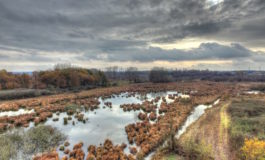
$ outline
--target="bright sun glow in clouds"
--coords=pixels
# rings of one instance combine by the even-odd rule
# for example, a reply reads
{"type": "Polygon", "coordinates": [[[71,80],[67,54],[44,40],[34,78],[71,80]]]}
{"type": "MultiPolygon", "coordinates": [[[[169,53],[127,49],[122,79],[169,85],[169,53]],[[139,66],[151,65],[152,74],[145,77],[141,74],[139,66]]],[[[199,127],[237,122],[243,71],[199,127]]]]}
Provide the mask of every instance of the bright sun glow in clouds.
{"type": "Polygon", "coordinates": [[[220,3],[224,0],[208,0],[211,5],[215,5],[220,3]]]}

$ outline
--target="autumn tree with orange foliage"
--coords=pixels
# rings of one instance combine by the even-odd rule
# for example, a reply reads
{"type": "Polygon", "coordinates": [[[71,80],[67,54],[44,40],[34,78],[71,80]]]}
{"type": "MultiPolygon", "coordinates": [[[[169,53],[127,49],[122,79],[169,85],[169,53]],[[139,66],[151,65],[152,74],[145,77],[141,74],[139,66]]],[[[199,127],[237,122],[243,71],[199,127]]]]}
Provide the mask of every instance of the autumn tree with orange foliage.
{"type": "Polygon", "coordinates": [[[31,86],[31,76],[27,74],[16,74],[10,73],[5,70],[0,70],[0,89],[7,89],[24,88],[30,88],[31,86]]]}
{"type": "Polygon", "coordinates": [[[97,86],[106,86],[107,84],[107,79],[103,72],[102,72],[98,70],[91,70],[80,68],[64,68],[62,69],[57,69],[49,71],[43,71],[38,73],[38,77],[41,84],[45,84],[47,88],[48,87],[51,86],[57,88],[72,88],[86,86],[92,86],[90,85],[97,86]]]}
{"type": "Polygon", "coordinates": [[[75,88],[87,86],[106,86],[108,82],[108,81],[105,75],[102,71],[96,70],[91,70],[87,69],[70,67],[71,68],[63,68],[67,65],[62,65],[64,66],[58,66],[53,70],[43,71],[37,72],[33,72],[32,75],[24,74],[16,74],[10,73],[5,70],[0,70],[0,90],[8,89],[23,88],[33,88],[37,89],[56,88],[60,88],[64,89],[69,88],[75,88]]]}

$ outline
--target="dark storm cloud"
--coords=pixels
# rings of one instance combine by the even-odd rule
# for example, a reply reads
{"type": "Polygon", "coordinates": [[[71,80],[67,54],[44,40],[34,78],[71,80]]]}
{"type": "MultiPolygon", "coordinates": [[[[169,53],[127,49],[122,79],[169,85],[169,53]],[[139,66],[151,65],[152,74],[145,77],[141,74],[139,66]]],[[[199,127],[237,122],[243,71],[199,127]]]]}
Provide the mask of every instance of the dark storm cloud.
{"type": "MultiPolygon", "coordinates": [[[[102,56],[94,57],[99,60],[116,61],[136,61],[141,62],[164,61],[185,61],[208,60],[228,60],[244,58],[251,58],[253,54],[257,54],[249,50],[238,44],[231,44],[231,46],[226,46],[215,43],[204,43],[199,46],[201,47],[196,48],[186,51],[176,49],[170,50],[164,50],[160,48],[157,48],[151,47],[147,49],[139,49],[135,48],[131,51],[123,52],[125,51],[116,51],[106,55],[103,52],[102,56]]],[[[91,57],[91,55],[87,55],[87,59],[91,57]]]]}
{"type": "MultiPolygon", "coordinates": [[[[21,51],[24,60],[28,59],[33,61],[39,59],[45,61],[52,59],[53,53],[49,54],[49,52],[59,52],[63,55],[75,54],[76,58],[97,59],[104,58],[104,60],[112,61],[148,61],[161,60],[174,61],[191,60],[214,59],[231,59],[252,57],[250,56],[255,53],[237,44],[226,46],[210,43],[202,44],[199,48],[188,51],[180,50],[164,50],[160,48],[155,48],[149,47],[149,43],[169,43],[189,37],[206,38],[238,43],[248,47],[264,47],[265,37],[264,33],[265,17],[265,0],[225,0],[220,3],[215,5],[211,5],[209,0],[77,0],[0,0],[0,46],[4,46],[12,49],[17,52],[21,51]],[[39,54],[45,51],[47,55],[39,54]]],[[[1,61],[8,61],[10,58],[4,57],[3,47],[1,61]]]]}

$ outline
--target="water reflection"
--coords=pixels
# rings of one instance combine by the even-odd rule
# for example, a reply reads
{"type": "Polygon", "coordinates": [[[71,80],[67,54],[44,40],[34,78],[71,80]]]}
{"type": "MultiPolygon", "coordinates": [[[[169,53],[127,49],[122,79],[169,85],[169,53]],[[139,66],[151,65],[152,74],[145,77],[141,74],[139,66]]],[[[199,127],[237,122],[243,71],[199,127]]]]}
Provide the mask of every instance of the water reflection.
{"type": "Polygon", "coordinates": [[[206,109],[210,108],[214,105],[218,104],[220,100],[219,99],[217,100],[213,103],[213,105],[203,105],[199,105],[196,107],[195,107],[194,111],[190,114],[184,124],[181,128],[182,129],[178,130],[177,135],[176,133],[176,138],[180,138],[180,137],[192,123],[199,119],[201,115],[202,116],[204,114],[206,109]]]}
{"type": "MultiPolygon", "coordinates": [[[[111,140],[114,144],[119,144],[124,143],[128,146],[125,150],[126,153],[129,153],[129,144],[127,139],[127,135],[125,131],[125,126],[132,123],[139,121],[138,116],[140,111],[136,111],[124,112],[120,105],[125,104],[140,103],[140,104],[146,100],[150,101],[154,99],[159,96],[165,96],[167,103],[174,101],[167,96],[170,94],[178,94],[174,91],[167,91],[169,92],[149,93],[145,95],[136,94],[135,96],[131,96],[127,93],[123,93],[105,99],[99,98],[100,104],[99,109],[92,111],[88,111],[82,110],[81,113],[83,113],[85,118],[87,118],[86,123],[81,122],[77,121],[72,115],[72,120],[68,120],[68,125],[64,125],[64,118],[69,116],[65,113],[60,113],[59,115],[53,114],[53,117],[49,119],[45,123],[45,125],[50,125],[57,128],[61,131],[68,136],[68,140],[71,145],[66,148],[72,149],[73,145],[81,141],[84,143],[83,149],[86,153],[88,145],[99,145],[104,142],[107,138],[111,140]],[[106,102],[112,102],[112,107],[110,108],[105,106],[104,103],[106,102]],[[56,118],[58,118],[57,123],[52,120],[56,118]],[[73,126],[73,120],[76,123],[73,126]]],[[[161,105],[162,99],[157,102],[158,107],[161,105]]],[[[64,155],[63,152],[59,152],[61,157],[64,155]]],[[[158,113],[158,108],[157,112],[158,113]]]]}
{"type": "MultiPolygon", "coordinates": [[[[204,114],[206,109],[213,107],[213,106],[218,104],[220,101],[220,99],[218,99],[211,105],[200,105],[196,106],[193,112],[189,115],[184,123],[184,124],[177,132],[175,136],[177,139],[180,138],[180,137],[187,129],[190,125],[196,121],[204,114]]],[[[146,158],[145,156],[145,160],[150,160],[155,153],[155,151],[151,152],[146,158]]],[[[165,141],[163,145],[165,146],[168,142],[169,141],[165,141]]],[[[186,98],[186,95],[185,96],[186,98]]]]}
{"type": "Polygon", "coordinates": [[[248,94],[252,94],[257,95],[261,93],[262,92],[258,91],[252,90],[254,91],[247,91],[243,93],[248,94]]]}

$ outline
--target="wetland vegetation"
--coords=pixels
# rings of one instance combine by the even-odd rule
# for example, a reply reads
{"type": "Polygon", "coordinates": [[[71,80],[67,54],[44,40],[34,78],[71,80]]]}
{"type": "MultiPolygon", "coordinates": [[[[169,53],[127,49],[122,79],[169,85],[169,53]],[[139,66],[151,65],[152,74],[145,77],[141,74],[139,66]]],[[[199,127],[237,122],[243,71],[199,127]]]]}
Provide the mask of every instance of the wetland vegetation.
{"type": "MultiPolygon", "coordinates": [[[[252,90],[254,85],[250,83],[230,83],[202,81],[198,82],[178,82],[129,84],[120,86],[93,89],[79,92],[59,94],[18,100],[10,100],[0,103],[0,124],[2,144],[8,144],[0,148],[2,159],[32,159],[36,160],[65,159],[126,159],[130,160],[139,159],[196,159],[200,160],[226,158],[232,157],[248,159],[249,149],[249,144],[262,146],[264,139],[264,95],[262,91],[257,94],[245,93],[252,90]]],[[[261,156],[263,150],[259,148],[261,156]]]]}

